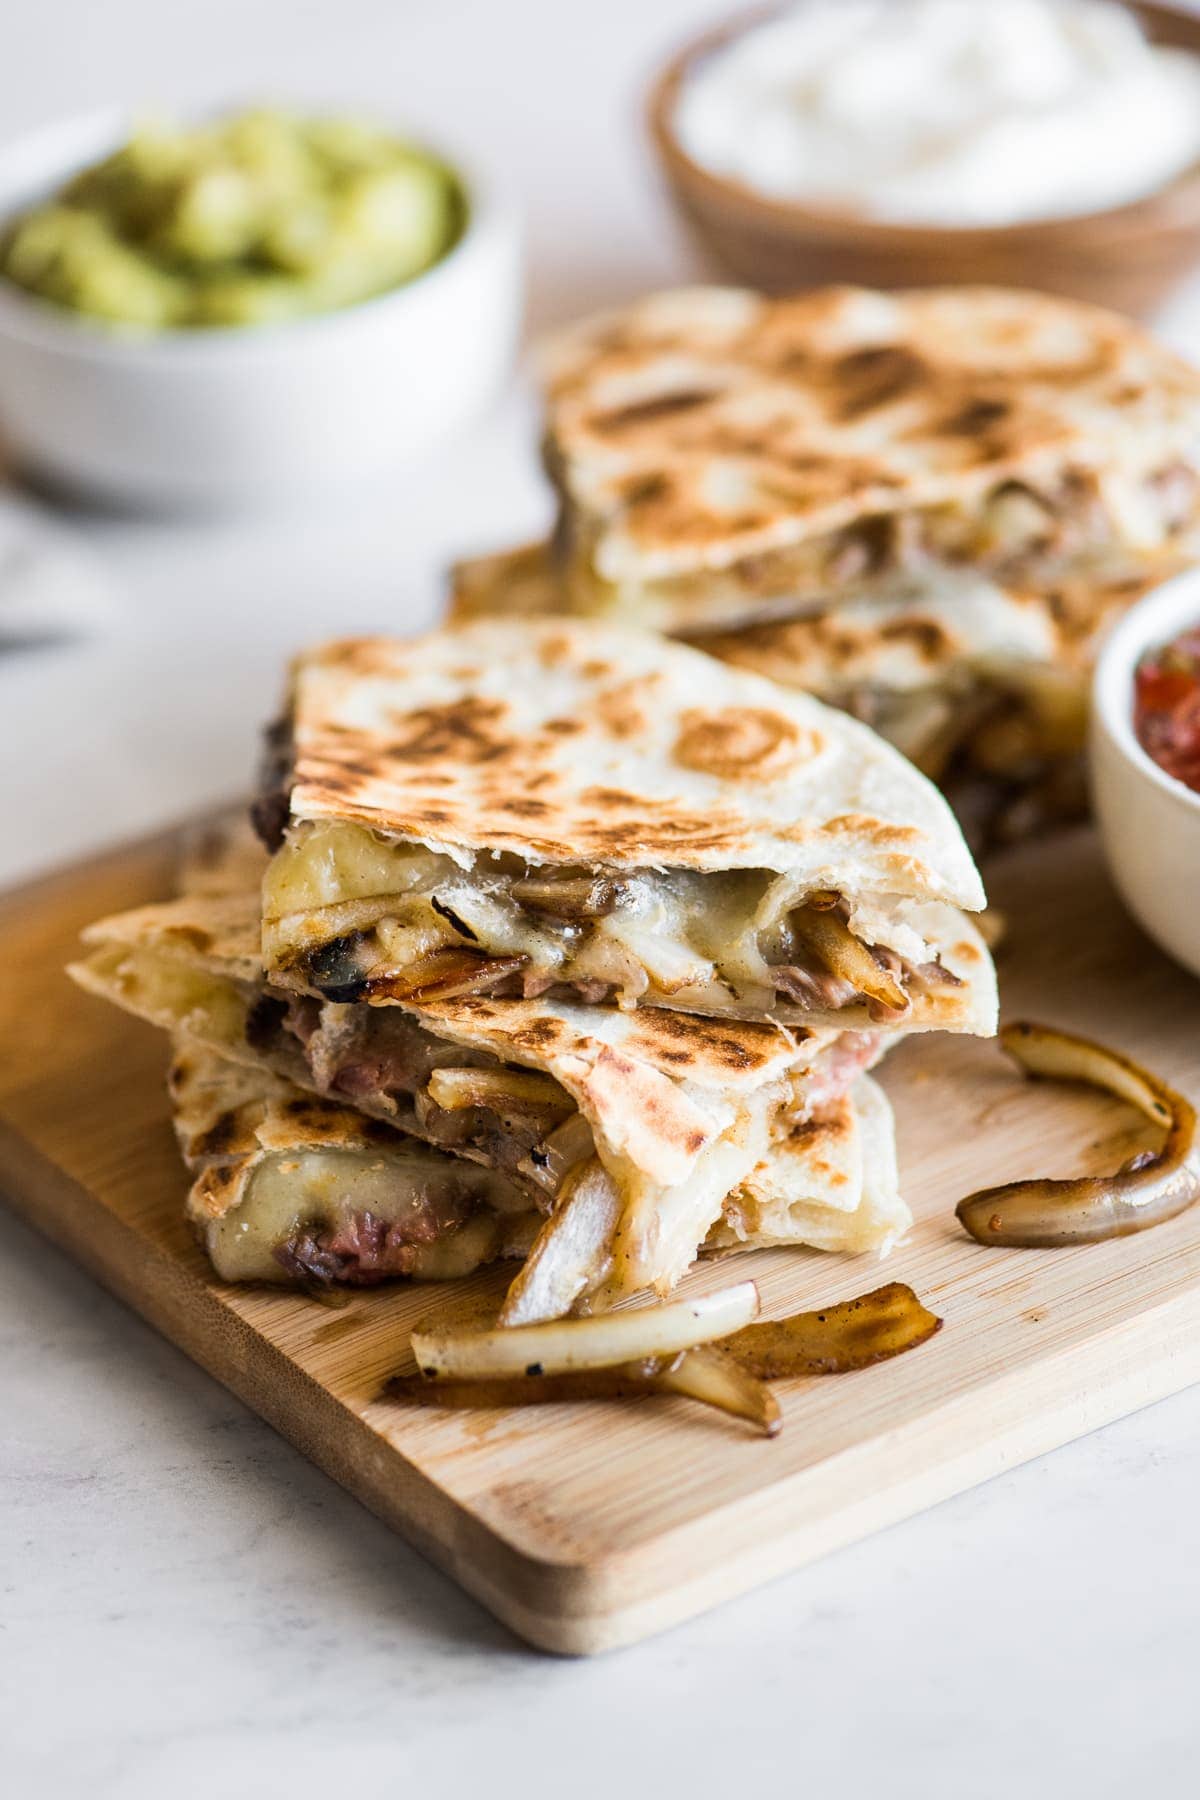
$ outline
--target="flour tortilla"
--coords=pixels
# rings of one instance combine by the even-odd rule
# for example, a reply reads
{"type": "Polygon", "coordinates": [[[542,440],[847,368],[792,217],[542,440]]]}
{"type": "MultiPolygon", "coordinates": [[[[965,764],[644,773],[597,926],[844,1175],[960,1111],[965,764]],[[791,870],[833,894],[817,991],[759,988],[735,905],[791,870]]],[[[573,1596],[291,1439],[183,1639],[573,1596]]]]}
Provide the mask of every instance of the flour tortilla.
{"type": "MultiPolygon", "coordinates": [[[[773,300],[739,289],[697,288],[659,294],[567,330],[544,353],[548,463],[563,500],[562,543],[598,584],[594,604],[640,606],[644,621],[669,628],[716,619],[742,623],[753,602],[789,601],[785,568],[813,570],[795,551],[852,526],[949,509],[973,515],[1008,482],[1053,500],[1057,514],[1085,487],[1097,503],[1068,538],[1039,553],[1040,566],[1058,571],[1116,555],[1136,567],[1163,555],[1185,560],[1200,517],[1200,374],[1127,320],[1078,302],[1016,290],[956,287],[887,294],[841,287],[773,300]],[[710,577],[703,589],[669,588],[699,573],[710,577]],[[1181,484],[1163,508],[1164,481],[1181,484]],[[724,585],[713,577],[736,570],[738,580],[724,585]]],[[[823,598],[860,576],[834,563],[824,572],[823,598]]]]}
{"type": "Polygon", "coordinates": [[[983,906],[983,887],[942,797],[870,731],[811,700],[637,630],[566,619],[480,623],[411,640],[349,640],[315,650],[296,664],[292,700],[291,823],[350,820],[397,841],[428,846],[464,863],[476,853],[510,852],[534,864],[578,864],[609,869],[772,870],[821,886],[943,900],[974,911],[983,906]]]}
{"type": "MultiPolygon", "coordinates": [[[[709,1250],[803,1246],[825,1252],[886,1254],[909,1230],[913,1218],[900,1193],[892,1111],[884,1092],[870,1077],[862,1077],[852,1092],[852,1120],[839,1131],[800,1129],[766,1161],[756,1167],[724,1205],[722,1216],[709,1233],[709,1250]],[[807,1201],[794,1177],[794,1160],[810,1168],[815,1162],[837,1169],[840,1157],[846,1197],[857,1194],[856,1204],[839,1207],[829,1198],[818,1207],[807,1201]]],[[[823,1185],[826,1196],[837,1194],[838,1183],[826,1176],[823,1185]]]]}

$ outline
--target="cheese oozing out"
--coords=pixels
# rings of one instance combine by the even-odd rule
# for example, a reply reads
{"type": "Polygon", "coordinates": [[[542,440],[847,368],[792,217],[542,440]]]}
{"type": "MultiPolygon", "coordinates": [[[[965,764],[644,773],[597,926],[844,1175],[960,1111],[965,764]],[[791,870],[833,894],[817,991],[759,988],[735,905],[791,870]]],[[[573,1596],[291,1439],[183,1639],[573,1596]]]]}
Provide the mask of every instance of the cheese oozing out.
{"type": "Polygon", "coordinates": [[[563,987],[579,989],[585,999],[674,1007],[700,1013],[797,1022],[835,1010],[846,1025],[898,1019],[951,1025],[966,1002],[962,980],[941,964],[929,934],[956,916],[950,908],[885,893],[849,902],[838,893],[811,894],[796,877],[755,868],[717,872],[645,869],[619,872],[534,867],[508,855],[478,853],[467,867],[427,847],[392,840],[355,823],[324,821],[295,825],[268,868],[263,890],[263,955],[272,980],[341,1000],[384,997],[428,1001],[470,992],[536,994],[563,987]]]}

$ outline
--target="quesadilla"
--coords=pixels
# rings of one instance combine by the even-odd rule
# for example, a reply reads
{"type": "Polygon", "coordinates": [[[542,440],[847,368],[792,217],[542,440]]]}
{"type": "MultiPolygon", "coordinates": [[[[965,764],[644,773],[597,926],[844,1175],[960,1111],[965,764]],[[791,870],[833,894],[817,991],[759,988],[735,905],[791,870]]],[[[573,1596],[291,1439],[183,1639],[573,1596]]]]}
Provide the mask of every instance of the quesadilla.
{"type": "Polygon", "coordinates": [[[303,1093],[265,1070],[227,1061],[193,1040],[177,1039],[168,1079],[174,1122],[185,1162],[194,1175],[187,1212],[220,1278],[230,1281],[369,1286],[400,1276],[434,1280],[460,1277],[497,1258],[525,1256],[542,1221],[527,1195],[493,1170],[452,1158],[349,1108],[303,1093]]]}
{"type": "Polygon", "coordinates": [[[664,1292],[687,1269],[727,1200],[780,1150],[788,1159],[776,1177],[797,1203],[846,1215],[828,1223],[826,1239],[885,1246],[908,1219],[897,1195],[889,1219],[866,1233],[853,1218],[865,1179],[861,1155],[848,1169],[829,1147],[855,1135],[845,1099],[886,1045],[880,1032],[818,1032],[643,1008],[631,1011],[552,1000],[495,1000],[477,994],[425,1004],[332,1002],[268,985],[257,947],[257,897],[208,892],[102,920],[85,932],[86,957],[69,971],[81,985],[266,1082],[281,1082],[405,1134],[504,1178],[547,1218],[537,1256],[536,1304],[564,1310],[585,1294],[600,1300],[652,1286],[664,1292]],[[796,1135],[815,1122],[821,1137],[796,1135]]]}
{"type": "Polygon", "coordinates": [[[809,698],[645,633],[578,619],[473,624],[413,641],[360,640],[324,646],[296,664],[287,717],[274,736],[269,786],[256,814],[274,850],[262,888],[263,957],[272,984],[342,1003],[385,999],[429,1005],[468,996],[667,1008],[695,1014],[843,1028],[994,1030],[995,984],[985,947],[961,911],[983,907],[983,887],[951,812],[933,786],[867,728],[809,698]]]}
{"type": "Polygon", "coordinates": [[[555,553],[570,608],[691,636],[852,598],[888,596],[898,582],[967,564],[1005,586],[1042,591],[1070,583],[1145,579],[1194,561],[1200,534],[1200,374],[1126,319],[1074,301],[1021,291],[959,287],[888,294],[840,287],[777,300],[739,289],[697,288],[659,294],[566,331],[545,354],[546,466],[561,498],[555,553]]]}
{"type": "MultiPolygon", "coordinates": [[[[1090,677],[1099,641],[1116,617],[1147,590],[1143,579],[1036,593],[1002,587],[967,568],[897,584],[890,598],[848,599],[793,615],[693,637],[692,644],[720,660],[805,692],[866,722],[944,789],[972,844],[1003,842],[1086,813],[1085,747],[1090,677]]],[[[567,605],[550,544],[539,542],[458,563],[451,572],[450,621],[554,615],[567,605]]]]}
{"type": "MultiPolygon", "coordinates": [[[[455,1159],[342,1105],[304,1093],[265,1070],[231,1062],[186,1037],[176,1038],[168,1078],[175,1130],[192,1177],[186,1211],[219,1277],[230,1282],[369,1287],[397,1278],[450,1281],[500,1258],[526,1262],[505,1305],[507,1323],[531,1322],[563,1312],[589,1286],[595,1294],[612,1267],[615,1219],[603,1215],[595,1243],[566,1245],[565,1205],[547,1222],[520,1191],[493,1171],[455,1159]]],[[[883,1250],[912,1223],[898,1190],[890,1112],[880,1090],[867,1078],[824,1119],[805,1128],[802,1142],[781,1149],[786,1177],[762,1163],[725,1202],[725,1212],[708,1233],[705,1251],[784,1246],[808,1240],[821,1249],[883,1250]],[[764,1179],[774,1199],[763,1200],[764,1179]]]]}

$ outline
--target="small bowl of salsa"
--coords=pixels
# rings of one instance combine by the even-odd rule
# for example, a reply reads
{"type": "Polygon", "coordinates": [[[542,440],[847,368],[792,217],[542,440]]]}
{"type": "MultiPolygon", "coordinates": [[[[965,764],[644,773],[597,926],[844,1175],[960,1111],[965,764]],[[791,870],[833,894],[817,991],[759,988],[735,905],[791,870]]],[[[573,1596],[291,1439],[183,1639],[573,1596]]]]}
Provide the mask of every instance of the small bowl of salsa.
{"type": "Polygon", "coordinates": [[[1200,792],[1200,621],[1188,626],[1167,643],[1144,652],[1134,673],[1134,726],[1139,743],[1160,769],[1195,792],[1200,792]]]}
{"type": "Polygon", "coordinates": [[[1096,811],[1111,872],[1130,910],[1155,942],[1192,972],[1200,975],[1200,569],[1192,569],[1161,586],[1128,612],[1105,643],[1094,677],[1091,735],[1092,778],[1096,811]]]}

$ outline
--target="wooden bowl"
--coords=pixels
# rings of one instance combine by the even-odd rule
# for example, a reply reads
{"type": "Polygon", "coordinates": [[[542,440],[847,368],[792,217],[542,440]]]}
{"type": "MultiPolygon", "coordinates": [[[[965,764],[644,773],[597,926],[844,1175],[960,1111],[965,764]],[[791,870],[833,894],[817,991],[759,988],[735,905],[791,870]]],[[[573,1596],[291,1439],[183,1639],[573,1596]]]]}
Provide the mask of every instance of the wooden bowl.
{"type": "MultiPolygon", "coordinates": [[[[674,132],[675,100],[682,83],[697,63],[779,10],[773,7],[743,14],[690,43],[668,64],[653,86],[647,102],[649,128],[674,202],[706,261],[724,276],[732,275],[768,292],[784,292],[841,281],[884,288],[970,282],[1033,287],[1104,305],[1135,316],[1150,314],[1200,257],[1200,162],[1146,198],[1099,213],[998,227],[945,227],[882,223],[843,212],[766,197],[739,181],[707,171],[684,152],[674,132]]],[[[1200,53],[1200,16],[1130,1],[1151,40],[1200,53]]]]}

